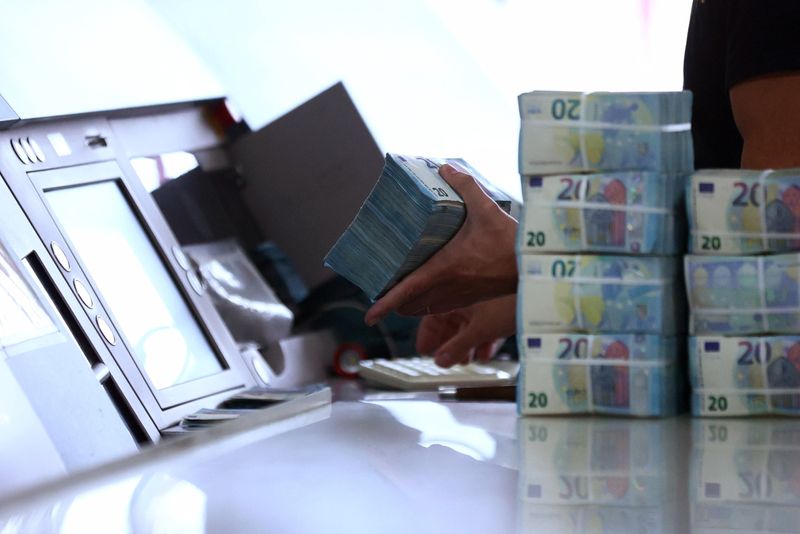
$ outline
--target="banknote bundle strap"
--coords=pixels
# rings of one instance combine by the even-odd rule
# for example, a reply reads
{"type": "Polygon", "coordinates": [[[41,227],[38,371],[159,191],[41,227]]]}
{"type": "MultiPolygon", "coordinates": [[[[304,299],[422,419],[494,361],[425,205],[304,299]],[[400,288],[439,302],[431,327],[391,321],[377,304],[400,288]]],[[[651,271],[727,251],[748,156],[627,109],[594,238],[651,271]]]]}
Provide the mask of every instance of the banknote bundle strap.
{"type": "Polygon", "coordinates": [[[661,214],[668,215],[673,214],[674,210],[669,208],[656,206],[634,205],[624,204],[626,205],[605,203],[586,200],[582,192],[580,200],[558,200],[554,201],[542,200],[531,201],[529,205],[540,207],[565,208],[575,208],[597,210],[619,211],[639,213],[661,214]]]}
{"type": "Polygon", "coordinates": [[[545,358],[529,358],[526,362],[530,364],[539,363],[551,364],[555,363],[588,367],[595,366],[629,367],[634,368],[650,368],[661,367],[674,364],[674,359],[664,358],[641,360],[597,358],[561,359],[550,357],[545,358]]]}
{"type": "MultiPolygon", "coordinates": [[[[757,259],[757,271],[759,296],[761,308],[764,311],[761,313],[762,329],[765,333],[769,331],[769,326],[767,310],[766,291],[765,269],[764,266],[764,258],[760,256],[757,259]]],[[[760,350],[764,350],[764,346],[760,346],[760,350]]],[[[765,352],[760,353],[765,355],[765,352]]],[[[762,344],[763,340],[759,342],[762,344]]]]}

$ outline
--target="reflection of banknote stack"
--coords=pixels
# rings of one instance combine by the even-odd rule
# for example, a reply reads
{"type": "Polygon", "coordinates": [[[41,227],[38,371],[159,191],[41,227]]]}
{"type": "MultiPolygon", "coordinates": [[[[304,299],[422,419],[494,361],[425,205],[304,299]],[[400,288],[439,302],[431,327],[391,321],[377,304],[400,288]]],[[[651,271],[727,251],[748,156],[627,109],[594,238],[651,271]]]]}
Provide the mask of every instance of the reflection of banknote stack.
{"type": "Polygon", "coordinates": [[[640,420],[588,419],[558,420],[546,418],[522,418],[520,422],[518,437],[521,453],[519,484],[520,514],[520,532],[638,532],[643,524],[653,533],[678,531],[676,463],[672,441],[675,437],[674,421],[660,422],[640,420]]]}
{"type": "Polygon", "coordinates": [[[800,250],[800,169],[780,171],[708,170],[695,173],[687,186],[691,252],[695,253],[686,257],[685,270],[690,309],[690,333],[700,337],[690,340],[690,364],[694,389],[692,410],[699,415],[800,414],[800,356],[795,345],[800,338],[800,253],[790,251],[800,250]]]}
{"type": "Polygon", "coordinates": [[[537,91],[519,96],[521,123],[519,164],[524,202],[517,243],[519,274],[517,327],[521,353],[524,357],[519,407],[522,414],[549,413],[611,413],[647,416],[669,415],[676,411],[682,361],[675,356],[683,353],[683,343],[675,339],[685,331],[682,274],[677,255],[684,253],[685,217],[683,202],[686,176],[694,167],[690,127],[691,95],[687,92],[661,93],[578,93],[537,91]],[[591,349],[582,353],[561,350],[564,342],[591,344],[591,349]],[[549,398],[546,407],[537,400],[542,393],[549,398]],[[525,345],[536,340],[542,347],[525,345]]]}
{"type": "Polygon", "coordinates": [[[704,533],[721,532],[797,532],[800,521],[800,422],[783,420],[695,420],[693,424],[693,451],[691,464],[690,487],[692,532],[704,533]]]}
{"type": "Polygon", "coordinates": [[[439,166],[448,163],[470,174],[480,181],[484,187],[503,209],[510,210],[510,198],[495,188],[463,160],[426,158],[387,154],[385,165],[377,183],[352,222],[325,257],[325,264],[358,286],[372,299],[377,298],[403,277],[421,265],[457,232],[465,217],[464,203],[461,198],[438,173],[439,166]]]}

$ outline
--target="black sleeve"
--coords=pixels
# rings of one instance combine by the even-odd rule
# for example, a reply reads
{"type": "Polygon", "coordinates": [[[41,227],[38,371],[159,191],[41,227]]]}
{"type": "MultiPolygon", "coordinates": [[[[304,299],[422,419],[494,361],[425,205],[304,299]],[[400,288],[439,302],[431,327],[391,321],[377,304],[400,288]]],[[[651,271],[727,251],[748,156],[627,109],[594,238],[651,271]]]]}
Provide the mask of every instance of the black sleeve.
{"type": "Polygon", "coordinates": [[[800,0],[725,0],[731,1],[726,60],[726,88],[728,89],[740,82],[752,78],[781,72],[800,71],[800,0]]]}

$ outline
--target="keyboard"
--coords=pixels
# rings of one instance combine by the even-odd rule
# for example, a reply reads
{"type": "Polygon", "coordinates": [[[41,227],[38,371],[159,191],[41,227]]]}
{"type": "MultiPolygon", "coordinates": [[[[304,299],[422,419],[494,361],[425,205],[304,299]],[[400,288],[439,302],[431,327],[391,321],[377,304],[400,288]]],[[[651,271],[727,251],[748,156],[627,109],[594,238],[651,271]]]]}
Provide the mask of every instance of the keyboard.
{"type": "Polygon", "coordinates": [[[458,365],[448,368],[443,368],[436,365],[432,357],[415,357],[398,359],[374,359],[361,361],[359,365],[359,375],[365,379],[373,382],[403,390],[438,390],[440,386],[468,387],[473,386],[493,386],[514,385],[520,364],[513,361],[494,360],[487,363],[471,363],[467,365],[458,365]]]}

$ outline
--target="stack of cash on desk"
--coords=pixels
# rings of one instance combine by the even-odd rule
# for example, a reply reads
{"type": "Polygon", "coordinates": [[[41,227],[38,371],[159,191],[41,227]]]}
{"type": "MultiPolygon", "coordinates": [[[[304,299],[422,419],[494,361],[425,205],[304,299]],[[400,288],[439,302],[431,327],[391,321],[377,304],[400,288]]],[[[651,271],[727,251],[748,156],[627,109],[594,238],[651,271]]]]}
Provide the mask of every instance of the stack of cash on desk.
{"type": "Polygon", "coordinates": [[[726,416],[773,414],[800,415],[800,168],[778,171],[716,170],[699,171],[692,176],[687,189],[690,227],[690,254],[686,258],[686,281],[690,307],[690,378],[693,389],[692,408],[695,415],[726,416]]]}
{"type": "Polygon", "coordinates": [[[473,168],[462,159],[440,159],[387,154],[382,174],[353,221],[325,257],[325,265],[361,288],[371,300],[375,300],[387,291],[401,279],[421,265],[440,248],[457,232],[464,220],[466,212],[463,200],[438,173],[439,167],[447,163],[474,176],[504,210],[510,211],[511,198],[495,188],[473,168]]]}
{"type": "Polygon", "coordinates": [[[519,96],[521,120],[519,165],[524,203],[517,241],[519,276],[517,320],[521,362],[519,408],[521,414],[564,413],[605,413],[640,416],[661,416],[676,413],[681,400],[685,323],[685,303],[680,260],[686,242],[684,195],[686,177],[694,168],[690,126],[691,96],[688,92],[652,93],[580,93],[536,91],[519,96]]]}

